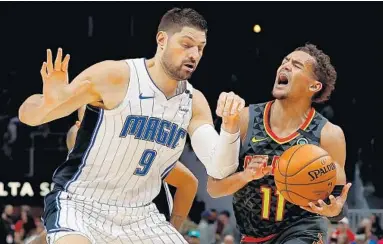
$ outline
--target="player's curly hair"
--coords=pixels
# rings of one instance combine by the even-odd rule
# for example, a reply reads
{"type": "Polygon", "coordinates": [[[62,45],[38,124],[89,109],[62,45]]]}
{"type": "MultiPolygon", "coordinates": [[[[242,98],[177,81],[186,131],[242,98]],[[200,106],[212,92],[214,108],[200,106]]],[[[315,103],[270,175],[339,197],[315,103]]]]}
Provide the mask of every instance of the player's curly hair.
{"type": "Polygon", "coordinates": [[[330,99],[331,92],[335,89],[335,85],[337,77],[337,73],[335,69],[331,63],[330,57],[323,52],[323,51],[318,49],[315,45],[308,43],[305,46],[299,47],[295,51],[301,51],[305,52],[311,56],[315,58],[316,62],[314,72],[318,79],[318,81],[322,83],[322,89],[313,96],[313,102],[322,103],[330,99]]]}
{"type": "Polygon", "coordinates": [[[193,9],[189,8],[173,8],[165,13],[160,22],[158,27],[158,31],[172,32],[173,33],[178,32],[184,27],[192,27],[198,29],[207,33],[208,28],[207,23],[203,16],[193,9]]]}

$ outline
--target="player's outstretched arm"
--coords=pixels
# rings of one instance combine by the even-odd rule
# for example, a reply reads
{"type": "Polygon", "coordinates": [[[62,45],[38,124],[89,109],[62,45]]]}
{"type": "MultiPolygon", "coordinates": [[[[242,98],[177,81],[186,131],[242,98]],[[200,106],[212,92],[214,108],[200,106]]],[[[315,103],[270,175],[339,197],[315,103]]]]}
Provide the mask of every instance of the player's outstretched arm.
{"type": "Polygon", "coordinates": [[[173,226],[178,230],[180,229],[183,223],[187,217],[189,213],[198,188],[198,181],[191,171],[187,168],[181,163],[177,162],[174,168],[168,175],[165,179],[167,183],[177,188],[174,199],[174,203],[170,221],[173,226]]]}
{"type": "Polygon", "coordinates": [[[268,157],[256,157],[258,158],[253,158],[251,162],[247,165],[244,171],[236,173],[225,178],[220,180],[208,176],[207,191],[211,197],[216,198],[231,195],[238,191],[250,182],[264,177],[268,173],[268,169],[266,166],[268,157]]]}
{"type": "Polygon", "coordinates": [[[73,81],[69,83],[68,75],[69,55],[62,59],[62,51],[60,48],[53,64],[51,51],[47,49],[47,61],[42,64],[41,74],[43,81],[43,94],[34,94],[26,99],[19,109],[19,117],[20,121],[31,126],[36,126],[67,116],[85,104],[95,104],[95,106],[102,106],[110,110],[119,104],[115,104],[121,101],[125,93],[129,76],[129,70],[127,65],[122,61],[104,61],[96,64],[88,68],[78,75],[73,81]]]}
{"type": "Polygon", "coordinates": [[[309,207],[301,207],[306,210],[312,212],[325,216],[334,218],[334,221],[342,219],[344,216],[346,208],[344,208],[347,198],[348,192],[352,184],[348,183],[347,182],[345,171],[346,151],[346,145],[344,133],[340,127],[333,124],[328,121],[323,128],[321,134],[321,147],[326,150],[335,162],[337,167],[337,181],[333,193],[329,196],[330,204],[326,204],[324,201],[320,200],[317,202],[318,206],[313,203],[309,203],[309,207]]]}
{"type": "Polygon", "coordinates": [[[191,139],[191,143],[194,151],[199,159],[204,165],[209,176],[219,179],[222,179],[235,172],[238,166],[238,160],[240,145],[239,114],[244,107],[245,103],[243,99],[233,93],[221,93],[218,103],[217,111],[217,115],[223,117],[223,124],[219,135],[214,128],[210,108],[206,99],[200,91],[195,90],[193,98],[193,115],[188,129],[191,139]]]}

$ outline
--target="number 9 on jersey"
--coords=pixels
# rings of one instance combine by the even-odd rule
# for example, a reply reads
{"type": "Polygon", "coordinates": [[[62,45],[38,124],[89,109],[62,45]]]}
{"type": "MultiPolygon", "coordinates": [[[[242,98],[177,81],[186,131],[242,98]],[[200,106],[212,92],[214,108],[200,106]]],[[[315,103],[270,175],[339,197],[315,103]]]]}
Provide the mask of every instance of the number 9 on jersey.
{"type": "Polygon", "coordinates": [[[150,149],[146,149],[143,153],[139,161],[139,167],[136,168],[134,172],[134,175],[143,176],[145,176],[149,171],[155,158],[156,158],[157,152],[154,150],[150,149]]]}

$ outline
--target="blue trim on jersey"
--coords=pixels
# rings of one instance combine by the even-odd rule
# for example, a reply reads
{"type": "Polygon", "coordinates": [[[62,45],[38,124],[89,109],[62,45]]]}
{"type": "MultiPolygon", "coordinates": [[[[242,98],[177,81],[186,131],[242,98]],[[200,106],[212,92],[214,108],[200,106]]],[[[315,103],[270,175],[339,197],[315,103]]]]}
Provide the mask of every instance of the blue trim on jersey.
{"type": "Polygon", "coordinates": [[[53,229],[49,231],[47,231],[47,234],[50,234],[58,232],[63,232],[61,231],[68,232],[78,232],[72,229],[66,228],[60,228],[58,229],[53,229]]]}
{"type": "Polygon", "coordinates": [[[56,213],[56,217],[55,224],[54,224],[56,228],[60,228],[59,222],[61,207],[59,201],[59,197],[61,194],[61,192],[59,192],[55,198],[56,202],[57,211],[56,213]]]}
{"type": "Polygon", "coordinates": [[[163,173],[161,174],[161,178],[164,179],[167,177],[167,176],[175,166],[178,160],[176,161],[165,169],[163,173]]]}
{"type": "Polygon", "coordinates": [[[85,153],[82,158],[82,162],[78,170],[74,175],[71,180],[70,180],[66,183],[64,187],[65,191],[67,190],[70,184],[77,180],[83,169],[86,163],[86,161],[89,155],[89,153],[93,146],[100,127],[101,126],[104,113],[104,109],[100,109],[98,120],[95,128],[92,135],[90,144],[87,149],[85,153]]]}
{"type": "Polygon", "coordinates": [[[171,217],[172,211],[172,207],[170,199],[171,196],[172,198],[170,190],[167,183],[164,180],[163,182],[164,188],[167,201],[168,205],[169,213],[169,218],[171,217]]]}
{"type": "Polygon", "coordinates": [[[44,202],[44,213],[42,217],[43,221],[46,231],[49,231],[61,228],[59,225],[59,220],[61,207],[59,203],[59,197],[61,193],[61,191],[53,190],[45,197],[44,202]]]}

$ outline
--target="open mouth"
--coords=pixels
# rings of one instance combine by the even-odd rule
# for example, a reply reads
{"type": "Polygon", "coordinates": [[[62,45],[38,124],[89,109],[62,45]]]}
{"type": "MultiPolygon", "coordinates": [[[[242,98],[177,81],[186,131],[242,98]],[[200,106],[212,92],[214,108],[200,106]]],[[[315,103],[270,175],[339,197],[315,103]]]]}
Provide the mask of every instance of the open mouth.
{"type": "Polygon", "coordinates": [[[189,63],[185,63],[184,66],[185,66],[187,70],[192,71],[194,70],[195,66],[194,65],[189,63]]]}
{"type": "Polygon", "coordinates": [[[280,75],[279,73],[278,81],[278,85],[284,86],[288,84],[289,81],[287,75],[283,73],[281,73],[280,75]]]}

